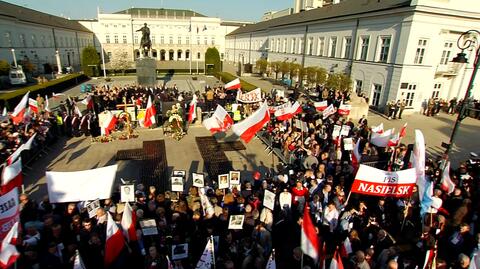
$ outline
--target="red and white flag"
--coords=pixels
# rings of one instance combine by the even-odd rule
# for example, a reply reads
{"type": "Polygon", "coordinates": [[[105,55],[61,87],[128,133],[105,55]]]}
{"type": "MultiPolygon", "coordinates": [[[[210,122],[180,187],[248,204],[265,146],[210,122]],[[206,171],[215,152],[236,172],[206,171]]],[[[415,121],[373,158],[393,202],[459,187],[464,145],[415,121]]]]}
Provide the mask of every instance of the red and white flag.
{"type": "Polygon", "coordinates": [[[197,100],[197,96],[194,94],[189,106],[188,122],[191,123],[192,123],[194,119],[196,119],[197,116],[196,115],[197,100]]]}
{"type": "Polygon", "coordinates": [[[394,134],[394,129],[390,129],[386,131],[381,133],[377,133],[373,132],[371,135],[370,142],[374,145],[380,147],[387,147],[389,144],[390,139],[392,139],[392,137],[394,134]]]}
{"type": "Polygon", "coordinates": [[[344,116],[348,116],[350,113],[351,109],[351,105],[345,104],[342,103],[339,107],[338,110],[338,114],[344,116]]]}
{"type": "Polygon", "coordinates": [[[352,186],[351,192],[355,193],[359,193],[367,195],[380,196],[385,196],[401,198],[409,197],[412,195],[416,180],[415,168],[398,171],[386,171],[360,164],[359,168],[352,186]]]}
{"type": "Polygon", "coordinates": [[[400,141],[400,137],[399,134],[393,134],[389,140],[387,146],[390,147],[394,147],[398,146],[400,141]]]}
{"type": "Polygon", "coordinates": [[[429,249],[426,253],[424,262],[423,269],[435,269],[436,267],[431,266],[434,264],[435,258],[435,249],[429,249]]]}
{"type": "Polygon", "coordinates": [[[26,143],[22,144],[17,150],[8,157],[7,162],[9,165],[17,160],[23,150],[30,150],[32,146],[35,136],[36,138],[37,133],[34,133],[29,139],[26,143]]]}
{"type": "Polygon", "coordinates": [[[237,124],[233,125],[232,129],[234,133],[247,143],[251,142],[250,141],[261,128],[270,121],[270,116],[267,103],[265,101],[260,107],[260,108],[247,118],[237,124]]]}
{"type": "MultiPolygon", "coordinates": [[[[83,115],[77,104],[73,105],[75,106],[74,110],[74,114],[75,114],[79,117],[81,118],[83,115]]],[[[75,120],[75,116],[73,120],[72,118],[72,124],[75,120]]]]}
{"type": "Polygon", "coordinates": [[[28,99],[29,101],[28,95],[29,97],[29,92],[27,92],[22,98],[20,102],[17,105],[11,115],[13,123],[18,125],[19,123],[23,121],[27,106],[29,102],[28,99]]]}
{"type": "Polygon", "coordinates": [[[83,261],[80,256],[79,251],[77,250],[75,255],[74,266],[73,264],[73,269],[86,269],[86,267],[84,265],[83,261]]]}
{"type": "Polygon", "coordinates": [[[105,255],[104,260],[106,267],[112,264],[117,258],[120,254],[124,246],[125,242],[121,231],[116,224],[113,219],[109,212],[107,212],[107,223],[106,232],[105,251],[105,255]]]}
{"type": "Polygon", "coordinates": [[[340,256],[343,257],[347,257],[353,252],[351,244],[351,242],[348,236],[347,236],[343,243],[340,247],[340,256]]]}
{"type": "Polygon", "coordinates": [[[293,105],[289,102],[287,102],[285,106],[283,104],[280,109],[276,109],[274,114],[277,119],[278,120],[283,121],[288,120],[292,118],[296,115],[302,112],[302,108],[300,104],[296,101],[293,105]]]}
{"type": "Polygon", "coordinates": [[[450,177],[450,161],[446,161],[446,163],[442,172],[441,185],[441,189],[449,194],[453,192],[455,188],[455,184],[453,182],[450,177]]]}
{"type": "Polygon", "coordinates": [[[22,185],[23,183],[22,167],[21,158],[17,158],[19,159],[13,163],[9,165],[6,165],[3,169],[1,177],[1,189],[0,191],[2,195],[9,192],[11,190],[22,185]]]}
{"type": "Polygon", "coordinates": [[[225,132],[232,127],[234,123],[233,120],[226,110],[221,106],[217,104],[217,107],[215,111],[211,117],[204,120],[203,120],[202,124],[213,134],[217,133],[218,132],[225,132]]]}
{"type": "Polygon", "coordinates": [[[372,126],[371,130],[373,134],[374,133],[381,134],[384,132],[384,128],[383,123],[381,123],[377,126],[372,126]]]}
{"type": "Polygon", "coordinates": [[[399,135],[400,139],[406,136],[406,132],[407,124],[409,123],[405,123],[403,127],[401,129],[399,133],[399,135]]]}
{"type": "Polygon", "coordinates": [[[51,109],[49,105],[49,100],[47,95],[45,95],[45,111],[50,112],[51,112],[51,109]]]}
{"type": "Polygon", "coordinates": [[[136,220],[136,215],[131,211],[133,211],[131,207],[128,202],[126,202],[122,216],[121,224],[123,231],[123,233],[128,242],[135,241],[137,240],[137,238],[135,226],[136,220]]]}
{"type": "Polygon", "coordinates": [[[20,254],[17,250],[16,246],[17,240],[19,233],[19,222],[16,222],[12,227],[2,242],[1,246],[0,247],[0,268],[8,268],[14,264],[20,255],[20,254]]]}
{"type": "Polygon", "coordinates": [[[340,255],[337,249],[334,254],[330,264],[329,269],[343,269],[343,263],[340,255]]]}
{"type": "Polygon", "coordinates": [[[311,219],[308,206],[305,206],[304,209],[303,219],[301,229],[301,246],[302,252],[317,261],[319,257],[319,241],[317,233],[314,225],[311,219]]]}
{"type": "Polygon", "coordinates": [[[146,108],[144,121],[143,123],[144,127],[148,128],[149,127],[156,123],[155,117],[156,113],[156,110],[151,100],[151,99],[150,95],[148,98],[147,106],[146,108]]]}
{"type": "Polygon", "coordinates": [[[0,241],[7,236],[9,231],[14,224],[20,220],[20,216],[19,195],[18,188],[14,188],[7,193],[2,194],[0,197],[0,205],[2,205],[2,209],[0,212],[0,241]]]}
{"type": "Polygon", "coordinates": [[[34,112],[36,114],[38,114],[38,102],[34,99],[30,98],[28,99],[29,105],[30,110],[34,112]]]}
{"type": "Polygon", "coordinates": [[[328,107],[328,103],[327,101],[324,101],[320,102],[314,102],[315,109],[320,112],[324,111],[328,107]]]}
{"type": "Polygon", "coordinates": [[[106,116],[101,126],[101,134],[105,136],[107,136],[112,132],[110,131],[114,130],[117,122],[117,119],[115,115],[110,111],[106,110],[106,111],[102,112],[106,114],[106,116]]]}
{"type": "Polygon", "coordinates": [[[237,78],[233,80],[224,85],[224,88],[227,89],[240,89],[241,87],[240,79],[238,78],[237,78]]]}
{"type": "Polygon", "coordinates": [[[324,119],[325,119],[334,114],[335,114],[337,110],[336,109],[333,105],[332,103],[331,105],[326,108],[322,113],[323,120],[324,119]]]}
{"type": "Polygon", "coordinates": [[[61,96],[65,96],[65,94],[60,93],[56,94],[58,93],[52,93],[52,98],[57,99],[61,98],[59,97],[61,96]]]}
{"type": "Polygon", "coordinates": [[[88,107],[86,108],[89,109],[93,110],[94,108],[93,98],[91,94],[88,94],[85,99],[84,98],[81,102],[88,107]]]}

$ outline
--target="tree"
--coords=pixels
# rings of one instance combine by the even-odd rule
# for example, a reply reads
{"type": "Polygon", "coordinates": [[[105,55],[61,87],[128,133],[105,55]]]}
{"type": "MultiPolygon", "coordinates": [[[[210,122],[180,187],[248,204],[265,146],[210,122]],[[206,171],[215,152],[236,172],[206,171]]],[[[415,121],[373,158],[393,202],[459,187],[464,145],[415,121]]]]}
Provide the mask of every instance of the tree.
{"type": "Polygon", "coordinates": [[[338,77],[338,89],[346,93],[350,92],[351,91],[352,81],[350,77],[345,74],[339,74],[338,77]]]}
{"type": "Polygon", "coordinates": [[[123,76],[125,74],[125,70],[131,68],[131,64],[129,60],[128,54],[126,51],[118,50],[118,52],[117,50],[113,56],[113,59],[111,59],[110,65],[112,69],[117,70],[121,70],[123,76]]]}
{"type": "Polygon", "coordinates": [[[96,50],[93,46],[86,46],[82,51],[82,60],[81,64],[84,74],[88,76],[92,76],[97,75],[96,71],[100,69],[100,58],[96,50]]]}
{"type": "Polygon", "coordinates": [[[289,67],[290,79],[294,79],[292,78],[299,75],[299,73],[301,66],[299,64],[292,62],[289,65],[289,67]]]}
{"type": "Polygon", "coordinates": [[[0,60],[0,76],[3,75],[8,75],[9,73],[10,67],[10,63],[9,65],[8,61],[4,60],[0,60]]]}
{"type": "Polygon", "coordinates": [[[324,68],[323,68],[319,67],[321,68],[316,68],[315,71],[316,75],[315,76],[315,81],[317,84],[318,85],[324,85],[326,83],[327,77],[327,70],[324,68]]]}
{"type": "Polygon", "coordinates": [[[317,69],[318,68],[310,66],[305,68],[305,74],[307,77],[307,81],[308,83],[313,85],[316,81],[317,69]]]}
{"type": "Polygon", "coordinates": [[[34,70],[35,72],[36,67],[26,56],[24,59],[18,61],[18,65],[22,66],[22,69],[25,73],[32,74],[34,70]]]}
{"type": "Polygon", "coordinates": [[[286,74],[288,74],[290,70],[290,66],[289,63],[284,61],[285,62],[281,62],[280,69],[280,70],[282,74],[282,79],[284,79],[286,74]]]}
{"type": "Polygon", "coordinates": [[[256,67],[259,71],[261,75],[262,75],[267,72],[268,65],[268,61],[265,59],[261,58],[256,61],[256,67]]]}
{"type": "Polygon", "coordinates": [[[332,90],[338,90],[339,88],[340,83],[339,80],[340,79],[338,74],[329,74],[325,84],[326,87],[332,90]]]}
{"type": "Polygon", "coordinates": [[[212,48],[208,48],[205,54],[205,61],[206,69],[208,74],[213,74],[217,73],[221,71],[221,66],[220,55],[218,51],[215,47],[210,47],[212,48]]]}
{"type": "Polygon", "coordinates": [[[278,79],[278,74],[281,70],[281,66],[282,62],[278,61],[275,61],[270,64],[273,71],[274,71],[275,75],[275,79],[278,79]]]}

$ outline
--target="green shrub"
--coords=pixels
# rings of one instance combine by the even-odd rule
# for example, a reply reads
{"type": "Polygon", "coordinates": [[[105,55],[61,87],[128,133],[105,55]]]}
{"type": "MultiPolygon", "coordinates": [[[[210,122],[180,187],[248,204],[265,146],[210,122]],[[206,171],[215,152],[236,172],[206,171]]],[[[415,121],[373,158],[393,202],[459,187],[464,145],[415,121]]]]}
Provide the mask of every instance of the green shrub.
{"type": "Polygon", "coordinates": [[[0,76],[4,75],[8,75],[9,73],[10,68],[10,64],[5,60],[0,60],[0,76]]]}
{"type": "Polygon", "coordinates": [[[82,60],[81,64],[84,74],[91,77],[92,76],[98,75],[97,72],[100,68],[100,58],[95,48],[91,46],[87,46],[89,47],[85,47],[82,51],[82,60]]]}
{"type": "Polygon", "coordinates": [[[221,71],[221,65],[220,56],[218,50],[214,47],[210,47],[212,48],[208,48],[205,54],[205,68],[207,72],[208,75],[211,75],[221,71]],[[213,65],[213,68],[207,68],[207,65],[213,65]]]}
{"type": "MultiPolygon", "coordinates": [[[[222,82],[227,83],[237,78],[236,76],[230,73],[226,72],[219,72],[215,74],[215,78],[216,77],[222,81],[222,82]]],[[[249,91],[256,89],[258,87],[245,81],[241,79],[240,78],[241,86],[242,90],[249,91]]]]}

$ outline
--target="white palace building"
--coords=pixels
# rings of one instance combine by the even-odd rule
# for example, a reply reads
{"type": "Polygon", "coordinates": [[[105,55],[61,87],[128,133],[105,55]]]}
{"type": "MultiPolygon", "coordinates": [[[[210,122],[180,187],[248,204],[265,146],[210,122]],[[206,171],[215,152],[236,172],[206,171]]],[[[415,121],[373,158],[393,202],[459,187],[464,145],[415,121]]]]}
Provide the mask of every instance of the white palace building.
{"type": "MultiPolygon", "coordinates": [[[[470,29],[480,30],[480,5],[474,0],[346,0],[293,14],[280,17],[239,28],[226,36],[225,59],[230,62],[255,64],[256,60],[264,58],[270,61],[293,61],[306,67],[311,66],[325,67],[329,72],[347,73],[352,78],[354,90],[367,96],[372,107],[383,108],[389,100],[405,99],[412,112],[420,110],[423,102],[433,97],[448,99],[455,97],[462,99],[466,90],[473,69],[474,51],[465,51],[469,60],[469,64],[457,64],[450,62],[460,51],[457,47],[457,40],[462,33],[470,29]]],[[[480,98],[480,87],[478,82],[473,92],[475,98],[480,98]]]]}

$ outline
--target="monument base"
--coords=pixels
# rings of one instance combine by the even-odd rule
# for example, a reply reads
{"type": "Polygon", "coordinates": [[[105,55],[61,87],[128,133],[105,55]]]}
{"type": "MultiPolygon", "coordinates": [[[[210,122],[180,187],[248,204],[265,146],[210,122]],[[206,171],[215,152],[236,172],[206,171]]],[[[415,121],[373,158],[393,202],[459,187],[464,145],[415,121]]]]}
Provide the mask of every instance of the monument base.
{"type": "Polygon", "coordinates": [[[136,70],[137,82],[139,85],[146,86],[155,86],[156,84],[156,61],[154,58],[144,57],[146,58],[141,58],[137,59],[135,63],[136,65],[136,70]]]}
{"type": "Polygon", "coordinates": [[[352,92],[350,95],[350,103],[349,103],[352,107],[349,116],[349,118],[353,120],[358,120],[363,116],[368,116],[369,108],[369,106],[364,97],[358,97],[356,93],[352,92]]]}

